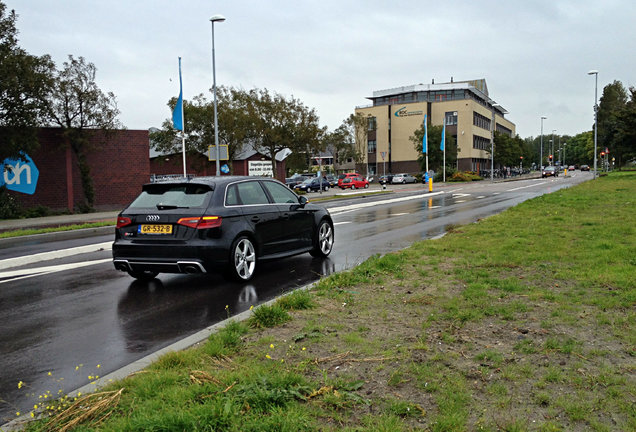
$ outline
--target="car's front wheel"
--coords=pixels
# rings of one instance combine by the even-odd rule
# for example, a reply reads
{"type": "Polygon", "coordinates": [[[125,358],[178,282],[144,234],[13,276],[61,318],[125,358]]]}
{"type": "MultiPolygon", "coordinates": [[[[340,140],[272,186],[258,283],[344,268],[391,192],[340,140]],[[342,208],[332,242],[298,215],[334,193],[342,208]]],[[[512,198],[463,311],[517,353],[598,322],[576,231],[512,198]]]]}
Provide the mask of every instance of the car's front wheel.
{"type": "Polygon", "coordinates": [[[367,182],[364,186],[364,188],[368,188],[369,186],[369,185],[367,182]]]}
{"type": "Polygon", "coordinates": [[[158,274],[158,272],[150,271],[139,271],[129,270],[128,273],[130,276],[138,280],[143,281],[149,281],[155,278],[158,274]]]}
{"type": "Polygon", "coordinates": [[[352,184],[351,187],[352,190],[356,189],[356,186],[352,184]]]}
{"type": "Polygon", "coordinates": [[[332,249],[334,241],[334,232],[333,228],[330,223],[326,220],[322,220],[319,225],[317,230],[313,241],[314,245],[313,249],[310,252],[311,255],[315,257],[327,257],[330,253],[332,249]]]}
{"type": "Polygon", "coordinates": [[[243,236],[236,239],[233,243],[230,252],[230,260],[229,271],[232,278],[242,281],[246,281],[252,278],[255,271],[256,263],[256,256],[254,244],[252,242],[248,237],[243,236]]]}

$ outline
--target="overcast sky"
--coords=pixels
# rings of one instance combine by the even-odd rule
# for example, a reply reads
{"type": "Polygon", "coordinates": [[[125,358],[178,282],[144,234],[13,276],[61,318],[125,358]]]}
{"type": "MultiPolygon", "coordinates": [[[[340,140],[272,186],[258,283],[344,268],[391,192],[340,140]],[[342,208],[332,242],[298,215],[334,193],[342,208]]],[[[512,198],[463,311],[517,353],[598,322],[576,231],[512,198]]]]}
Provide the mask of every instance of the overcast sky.
{"type": "Polygon", "coordinates": [[[182,57],[183,89],[186,100],[212,87],[211,32],[210,16],[222,13],[227,21],[215,24],[215,47],[217,84],[245,88],[263,88],[299,99],[318,114],[322,125],[334,130],[357,106],[368,104],[372,91],[421,83],[457,81],[485,78],[492,98],[510,112],[507,116],[516,126],[521,138],[540,135],[540,117],[545,114],[544,133],[576,134],[593,128],[594,78],[586,73],[593,69],[599,70],[599,99],[605,85],[618,79],[625,87],[636,86],[636,4],[631,0],[432,1],[326,0],[314,1],[288,0],[250,1],[232,0],[132,1],[114,0],[1,0],[18,14],[19,45],[33,55],[50,54],[59,68],[70,53],[96,64],[99,88],[115,93],[123,122],[128,129],[159,127],[171,114],[166,101],[179,94],[178,57],[182,57]]]}

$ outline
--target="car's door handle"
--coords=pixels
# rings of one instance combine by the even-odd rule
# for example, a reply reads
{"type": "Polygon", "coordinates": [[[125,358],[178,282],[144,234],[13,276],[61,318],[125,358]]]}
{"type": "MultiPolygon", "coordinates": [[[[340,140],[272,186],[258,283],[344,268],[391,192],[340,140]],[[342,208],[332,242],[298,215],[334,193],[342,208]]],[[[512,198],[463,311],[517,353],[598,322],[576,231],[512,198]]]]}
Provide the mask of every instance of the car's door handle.
{"type": "Polygon", "coordinates": [[[251,219],[252,222],[258,222],[260,219],[260,217],[258,216],[252,216],[251,219]]]}

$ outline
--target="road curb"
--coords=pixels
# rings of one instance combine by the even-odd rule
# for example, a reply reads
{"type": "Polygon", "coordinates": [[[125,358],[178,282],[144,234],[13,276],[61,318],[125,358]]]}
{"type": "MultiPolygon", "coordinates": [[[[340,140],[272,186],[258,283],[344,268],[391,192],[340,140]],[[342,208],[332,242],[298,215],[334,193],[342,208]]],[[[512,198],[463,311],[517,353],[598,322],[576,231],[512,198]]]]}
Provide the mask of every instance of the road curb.
{"type": "Polygon", "coordinates": [[[0,239],[0,248],[7,248],[18,245],[21,245],[38,242],[45,242],[69,240],[84,238],[88,237],[112,234],[114,238],[115,229],[115,225],[102,227],[78,229],[74,230],[62,231],[47,233],[13,237],[5,238],[0,239]]]}

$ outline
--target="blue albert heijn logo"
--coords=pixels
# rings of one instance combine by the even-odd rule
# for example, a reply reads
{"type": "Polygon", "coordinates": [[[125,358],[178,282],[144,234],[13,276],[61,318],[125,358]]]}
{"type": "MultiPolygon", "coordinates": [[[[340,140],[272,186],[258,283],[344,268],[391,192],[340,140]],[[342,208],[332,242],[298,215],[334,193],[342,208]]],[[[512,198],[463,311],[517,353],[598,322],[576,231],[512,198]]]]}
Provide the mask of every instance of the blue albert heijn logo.
{"type": "Polygon", "coordinates": [[[3,174],[0,178],[0,187],[5,185],[7,189],[31,195],[35,193],[36,188],[39,176],[39,171],[31,158],[24,153],[23,156],[26,161],[8,158],[3,161],[3,174]]]}
{"type": "Polygon", "coordinates": [[[226,164],[225,164],[219,168],[221,172],[226,174],[230,172],[229,166],[226,164]]]}

